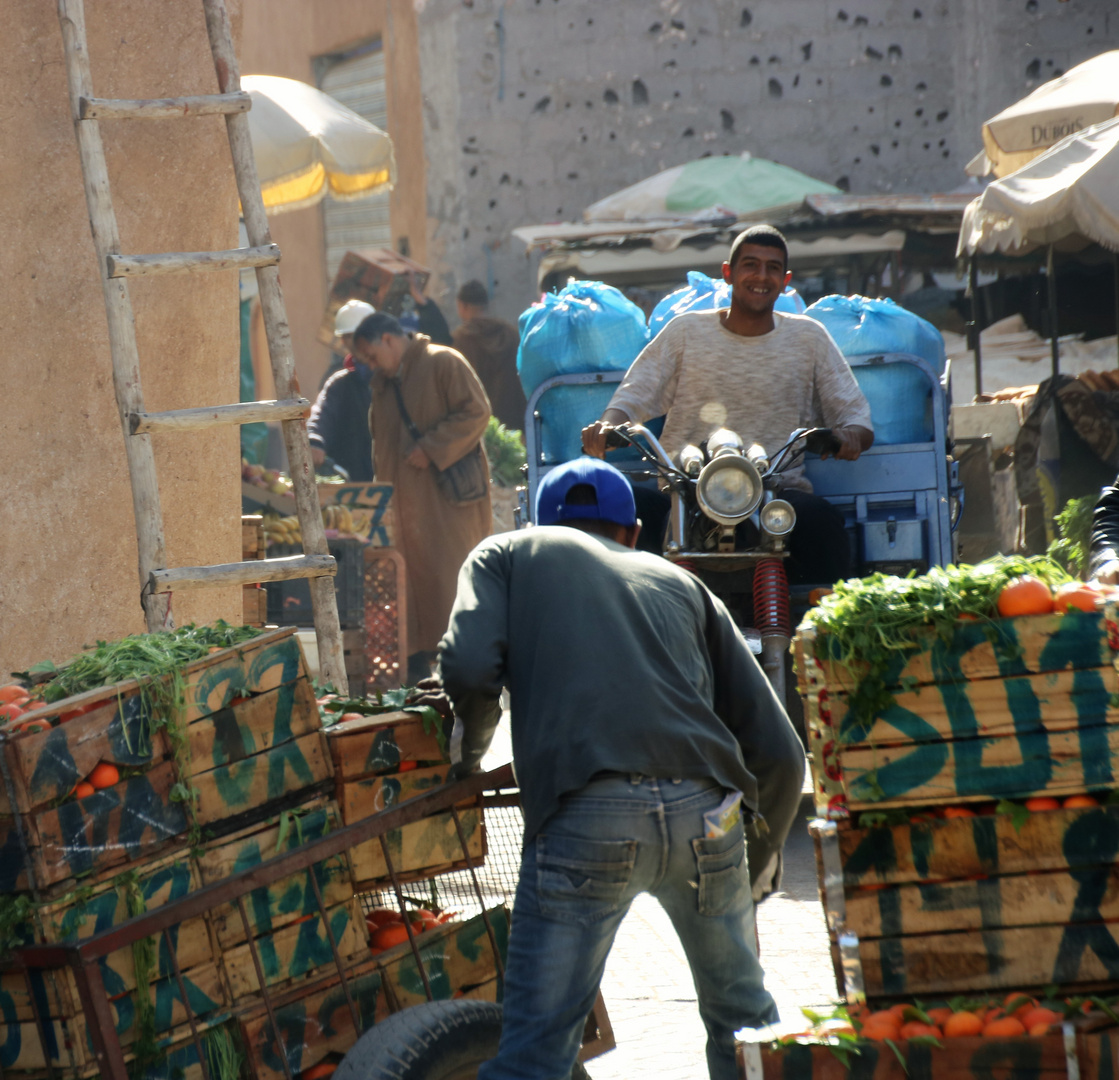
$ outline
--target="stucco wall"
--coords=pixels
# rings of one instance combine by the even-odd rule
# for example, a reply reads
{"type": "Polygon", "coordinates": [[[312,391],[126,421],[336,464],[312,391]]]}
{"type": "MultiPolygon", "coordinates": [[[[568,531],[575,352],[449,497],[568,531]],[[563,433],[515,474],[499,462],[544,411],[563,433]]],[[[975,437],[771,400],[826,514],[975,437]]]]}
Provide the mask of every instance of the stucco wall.
{"type": "MultiPolygon", "coordinates": [[[[322,3],[305,0],[244,0],[244,27],[242,53],[242,73],[278,75],[314,84],[313,59],[381,37],[385,48],[389,132],[393,140],[399,180],[389,202],[394,249],[406,236],[412,257],[423,263],[427,258],[424,188],[424,153],[413,0],[331,0],[322,3]]],[[[313,397],[329,361],[329,352],[316,338],[328,293],[321,208],[316,206],[271,218],[273,237],[283,252],[281,271],[298,372],[304,391],[313,397]]]]}
{"type": "Polygon", "coordinates": [[[535,274],[510,230],[518,225],[578,219],[587,204],[658,171],[706,155],[751,151],[857,192],[945,191],[962,183],[964,164],[981,149],[980,123],[1058,72],[1119,43],[1119,11],[1112,0],[872,0],[614,0],[422,0],[419,18],[428,166],[429,248],[437,262],[442,301],[468,276],[492,279],[495,313],[513,319],[535,296],[535,274]]]}
{"type": "MultiPolygon", "coordinates": [[[[0,66],[0,158],[0,233],[4,238],[5,287],[0,294],[0,364],[7,408],[0,485],[0,676],[42,659],[64,660],[85,645],[145,629],[139,598],[135,533],[121,427],[113,394],[107,327],[69,108],[58,18],[52,0],[15,0],[5,6],[5,63],[0,66]]],[[[230,248],[237,244],[237,201],[221,119],[102,124],[124,252],[230,248]]],[[[146,405],[153,410],[237,401],[237,279],[235,273],[138,280],[132,287],[146,405]]],[[[213,92],[216,87],[200,5],[168,0],[100,0],[87,11],[95,93],[102,96],[147,97],[213,92]]],[[[238,432],[229,430],[154,439],[171,565],[232,561],[240,558],[238,432]]],[[[175,595],[172,608],[180,621],[241,620],[239,588],[175,595]]],[[[229,4],[238,23],[239,3],[229,4]]]]}

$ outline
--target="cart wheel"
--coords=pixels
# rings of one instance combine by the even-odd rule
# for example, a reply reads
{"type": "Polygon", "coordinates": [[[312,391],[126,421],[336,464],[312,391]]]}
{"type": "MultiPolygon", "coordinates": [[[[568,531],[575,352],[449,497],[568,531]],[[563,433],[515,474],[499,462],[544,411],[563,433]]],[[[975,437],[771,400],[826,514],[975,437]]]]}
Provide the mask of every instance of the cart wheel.
{"type": "MultiPolygon", "coordinates": [[[[331,1080],[475,1080],[478,1066],[496,1056],[501,1030],[501,1007],[495,1003],[465,1000],[426,1003],[401,1010],[370,1029],[355,1043],[334,1074],[331,1080]]],[[[582,1065],[577,1062],[571,1074],[572,1080],[590,1080],[582,1065]]]]}

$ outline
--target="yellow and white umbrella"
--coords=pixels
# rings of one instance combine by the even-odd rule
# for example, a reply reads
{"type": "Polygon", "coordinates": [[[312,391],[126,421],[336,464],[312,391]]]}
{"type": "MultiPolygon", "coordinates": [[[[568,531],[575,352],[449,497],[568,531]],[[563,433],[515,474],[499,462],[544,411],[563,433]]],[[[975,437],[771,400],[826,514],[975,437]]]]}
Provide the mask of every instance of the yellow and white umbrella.
{"type": "Polygon", "coordinates": [[[1119,50],[1112,50],[1098,55],[1074,67],[1063,75],[1044,84],[985,123],[982,130],[984,150],[968,167],[969,174],[992,172],[999,178],[1014,172],[1038,155],[1070,135],[1119,115],[1119,50]],[[976,165],[985,156],[982,166],[976,165]]]}
{"type": "Polygon", "coordinates": [[[329,193],[333,199],[344,201],[360,199],[393,187],[397,178],[391,138],[387,134],[333,98],[306,83],[276,76],[242,76],[241,86],[253,99],[248,119],[265,208],[270,215],[314,205],[329,193]]]}

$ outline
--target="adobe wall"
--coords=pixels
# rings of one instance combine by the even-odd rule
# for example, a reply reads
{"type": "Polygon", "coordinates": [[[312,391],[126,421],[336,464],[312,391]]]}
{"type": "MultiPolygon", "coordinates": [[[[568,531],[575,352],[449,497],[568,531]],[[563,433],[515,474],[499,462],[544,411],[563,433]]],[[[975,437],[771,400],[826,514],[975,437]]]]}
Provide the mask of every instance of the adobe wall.
{"type": "Polygon", "coordinates": [[[448,299],[466,277],[492,278],[495,313],[512,319],[535,298],[535,269],[509,231],[519,225],[578,219],[587,204],[665,168],[710,154],[752,152],[856,192],[946,192],[964,181],[963,165],[981,149],[980,123],[1054,75],[1103,50],[1119,47],[1119,13],[1112,0],[708,0],[518,0],[421,0],[419,20],[428,163],[429,250],[439,262],[440,301],[448,299]]]}
{"type": "MultiPolygon", "coordinates": [[[[87,644],[145,630],[139,595],[135,534],[122,431],[113,394],[106,319],[70,115],[60,29],[54,0],[14,0],[5,12],[5,58],[0,68],[0,187],[0,233],[4,238],[5,282],[0,297],[0,364],[7,408],[0,485],[0,677],[43,659],[63,661],[87,644]]],[[[131,253],[231,248],[237,245],[237,200],[221,118],[166,122],[128,121],[102,124],[123,251],[131,253]]],[[[146,406],[155,410],[237,401],[238,283],[233,272],[137,280],[132,287],[146,406]]],[[[146,97],[207,93],[217,90],[200,5],[171,0],[104,0],[86,5],[95,91],[99,96],[146,97]]],[[[171,565],[234,561],[240,559],[240,510],[237,430],[154,438],[171,565]]],[[[240,588],[177,594],[172,603],[178,621],[241,620],[240,588]]],[[[237,26],[239,3],[230,4],[237,26]]]]}
{"type": "MultiPolygon", "coordinates": [[[[313,59],[380,37],[385,44],[388,116],[399,180],[389,202],[395,250],[406,236],[413,258],[422,263],[427,259],[426,222],[423,198],[425,168],[418,68],[416,61],[416,23],[411,0],[331,0],[327,3],[304,0],[243,0],[244,28],[241,56],[242,73],[277,75],[315,84],[313,59]]],[[[316,338],[330,285],[327,277],[321,208],[316,206],[271,217],[272,236],[282,249],[281,274],[299,376],[304,393],[313,399],[331,354],[316,338]]]]}

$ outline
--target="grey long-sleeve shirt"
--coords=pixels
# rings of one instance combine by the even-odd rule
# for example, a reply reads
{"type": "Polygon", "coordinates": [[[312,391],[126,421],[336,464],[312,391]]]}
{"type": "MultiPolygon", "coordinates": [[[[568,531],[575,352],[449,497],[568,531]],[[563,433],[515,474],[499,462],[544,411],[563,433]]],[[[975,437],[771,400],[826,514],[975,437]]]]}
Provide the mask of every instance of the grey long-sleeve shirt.
{"type": "Polygon", "coordinates": [[[440,645],[440,676],[462,724],[462,767],[473,768],[487,749],[500,714],[498,699],[503,685],[510,689],[514,764],[521,788],[526,842],[539,831],[564,794],[579,790],[597,773],[605,771],[685,778],[713,778],[729,790],[742,791],[745,807],[764,816],[769,830],[751,841],[751,869],[756,874],[778,854],[798,809],[804,772],[803,748],[779,701],[723,604],[693,576],[665,561],[570,527],[538,527],[491,537],[476,547],[462,568],[449,628],[440,645]]]}

